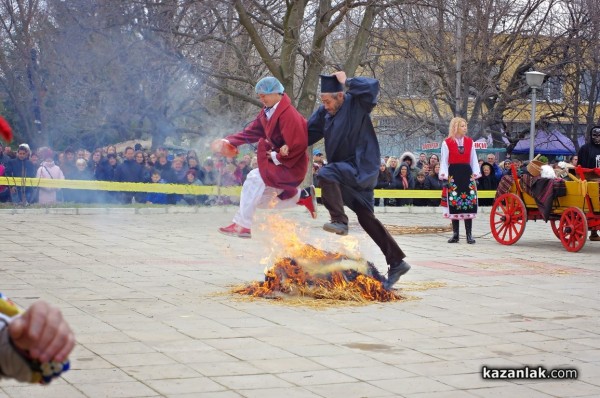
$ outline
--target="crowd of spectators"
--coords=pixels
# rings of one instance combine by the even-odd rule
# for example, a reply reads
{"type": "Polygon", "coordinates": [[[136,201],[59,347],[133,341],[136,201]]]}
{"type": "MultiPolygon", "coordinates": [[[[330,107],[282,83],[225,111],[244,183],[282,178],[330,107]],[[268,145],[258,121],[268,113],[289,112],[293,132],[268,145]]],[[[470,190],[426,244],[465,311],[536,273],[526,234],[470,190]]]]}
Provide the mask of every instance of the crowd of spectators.
{"type": "MultiPolygon", "coordinates": [[[[438,154],[431,154],[428,158],[425,153],[420,153],[418,159],[410,152],[405,152],[398,157],[394,156],[385,156],[381,161],[377,189],[408,190],[433,190],[441,192],[442,188],[442,183],[439,178],[439,158],[438,154]]],[[[487,162],[481,158],[479,162],[483,172],[483,177],[477,181],[479,190],[496,190],[503,175],[510,173],[511,161],[507,160],[498,165],[495,155],[490,153],[486,158],[487,162]]],[[[375,206],[431,206],[436,207],[440,205],[440,197],[432,199],[426,198],[397,198],[375,199],[375,206]]],[[[480,199],[480,205],[487,206],[493,204],[493,199],[480,199]]],[[[520,161],[516,160],[518,169],[521,165],[520,161]]]]}
{"type": "Polygon", "coordinates": [[[124,203],[207,205],[215,204],[219,199],[224,204],[235,202],[236,198],[217,198],[209,195],[169,194],[138,192],[122,192],[19,186],[16,181],[23,178],[112,181],[117,182],[183,184],[206,186],[241,186],[250,170],[256,167],[256,158],[248,154],[239,158],[215,158],[207,157],[201,160],[194,150],[172,152],[161,146],[156,151],[144,150],[139,143],[132,147],[127,147],[120,154],[114,145],[92,151],[68,148],[58,154],[46,146],[34,151],[26,144],[20,144],[15,154],[9,147],[3,148],[0,144],[0,176],[5,176],[16,184],[0,187],[0,202],[52,204],[58,202],[97,203],[124,203]]]}
{"type": "MultiPolygon", "coordinates": [[[[33,152],[27,144],[21,144],[15,153],[11,149],[0,144],[0,175],[15,179],[26,177],[76,180],[184,184],[206,186],[241,186],[250,170],[257,167],[256,157],[248,154],[238,158],[199,158],[195,150],[181,151],[170,151],[162,146],[154,151],[144,150],[139,143],[134,147],[128,147],[119,153],[114,145],[92,151],[68,148],[58,154],[49,148],[41,148],[33,152]]],[[[129,192],[98,191],[78,189],[60,189],[11,186],[0,186],[0,202],[53,204],[59,202],[96,203],[124,203],[211,205],[220,200],[220,204],[236,204],[237,197],[218,198],[206,195],[193,195],[129,192]]],[[[439,178],[439,158],[437,154],[420,153],[418,158],[409,151],[398,157],[387,156],[381,160],[377,189],[410,190],[432,190],[441,191],[442,187],[439,178]]],[[[479,161],[483,176],[477,181],[479,190],[496,190],[503,175],[510,173],[511,159],[498,163],[494,154],[489,154],[479,161]]],[[[439,206],[440,198],[387,198],[382,200],[375,198],[375,206],[439,206]]],[[[327,162],[320,148],[313,152],[313,175],[315,186],[318,186],[318,175],[320,168],[327,162]]],[[[492,199],[480,199],[481,205],[491,205],[492,199]]],[[[514,160],[519,169],[520,161],[514,160]]]]}

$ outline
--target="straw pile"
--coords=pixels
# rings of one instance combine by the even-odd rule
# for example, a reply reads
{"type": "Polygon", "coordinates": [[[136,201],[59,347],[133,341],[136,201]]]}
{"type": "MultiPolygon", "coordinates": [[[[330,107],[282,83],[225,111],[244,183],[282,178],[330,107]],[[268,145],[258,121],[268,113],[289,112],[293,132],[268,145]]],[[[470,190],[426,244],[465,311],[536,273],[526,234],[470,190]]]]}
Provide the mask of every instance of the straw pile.
{"type": "Polygon", "coordinates": [[[304,257],[278,259],[273,266],[265,271],[265,280],[233,288],[233,293],[279,300],[289,297],[311,298],[316,300],[339,301],[345,301],[359,303],[396,301],[404,299],[397,292],[384,289],[382,283],[385,279],[373,264],[360,259],[353,259],[334,253],[322,251],[306,245],[309,249],[304,257]],[[319,253],[320,257],[316,257],[315,253],[319,253]]]}
{"type": "Polygon", "coordinates": [[[446,226],[410,226],[384,225],[391,235],[413,234],[426,234],[443,233],[448,232],[452,230],[451,224],[446,226]]]}

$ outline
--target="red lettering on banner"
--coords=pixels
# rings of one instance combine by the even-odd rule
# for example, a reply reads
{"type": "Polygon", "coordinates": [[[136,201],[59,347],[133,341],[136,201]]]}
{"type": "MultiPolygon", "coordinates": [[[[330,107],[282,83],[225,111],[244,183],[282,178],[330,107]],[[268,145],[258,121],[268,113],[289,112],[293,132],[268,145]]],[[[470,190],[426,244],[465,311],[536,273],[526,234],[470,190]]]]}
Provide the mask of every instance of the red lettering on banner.
{"type": "Polygon", "coordinates": [[[422,144],[422,150],[432,149],[436,149],[439,148],[440,144],[437,142],[432,142],[430,143],[426,143],[422,144]]]}

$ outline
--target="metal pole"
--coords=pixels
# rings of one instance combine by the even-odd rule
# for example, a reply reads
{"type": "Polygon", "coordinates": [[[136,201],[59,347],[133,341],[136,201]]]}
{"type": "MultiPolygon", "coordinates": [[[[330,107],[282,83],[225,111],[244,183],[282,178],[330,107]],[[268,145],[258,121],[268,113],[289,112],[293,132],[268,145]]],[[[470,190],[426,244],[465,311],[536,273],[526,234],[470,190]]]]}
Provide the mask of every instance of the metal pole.
{"type": "Polygon", "coordinates": [[[531,113],[530,136],[530,142],[529,161],[533,160],[534,156],[535,134],[535,124],[536,102],[536,87],[532,87],[532,104],[531,113]]]}

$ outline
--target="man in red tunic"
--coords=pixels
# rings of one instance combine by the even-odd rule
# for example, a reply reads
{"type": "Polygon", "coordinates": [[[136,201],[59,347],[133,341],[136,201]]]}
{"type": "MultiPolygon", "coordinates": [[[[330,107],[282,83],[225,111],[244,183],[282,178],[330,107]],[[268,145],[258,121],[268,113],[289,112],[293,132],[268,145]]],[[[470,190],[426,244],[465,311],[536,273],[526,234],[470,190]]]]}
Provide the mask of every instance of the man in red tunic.
{"type": "Polygon", "coordinates": [[[283,85],[274,77],[265,77],[257,83],[255,90],[264,106],[255,119],[244,130],[228,136],[212,147],[216,149],[229,144],[235,147],[245,144],[257,143],[258,168],[249,173],[243,185],[240,200],[240,208],[234,217],[231,225],[218,229],[223,234],[245,238],[250,238],[253,218],[256,208],[288,208],[298,204],[307,207],[312,217],[316,219],[316,199],[313,185],[305,189],[298,189],[306,174],[308,165],[307,146],[307,127],[306,120],[293,106],[289,97],[285,94],[283,85]]]}

